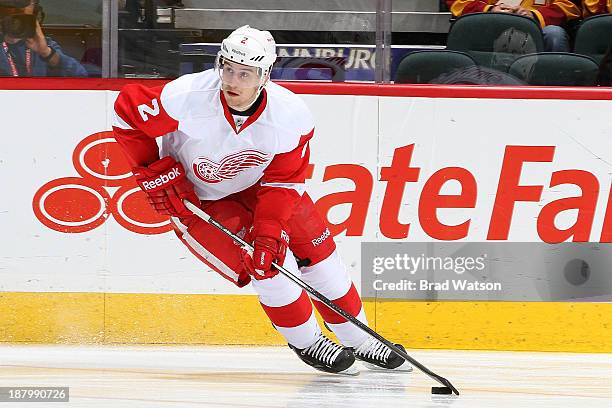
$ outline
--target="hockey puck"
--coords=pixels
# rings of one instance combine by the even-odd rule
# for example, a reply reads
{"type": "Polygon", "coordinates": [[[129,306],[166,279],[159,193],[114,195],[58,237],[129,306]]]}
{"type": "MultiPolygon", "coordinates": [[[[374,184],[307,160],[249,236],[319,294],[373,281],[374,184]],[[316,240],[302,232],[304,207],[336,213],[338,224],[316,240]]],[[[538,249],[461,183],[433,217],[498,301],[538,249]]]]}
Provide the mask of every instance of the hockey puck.
{"type": "Polygon", "coordinates": [[[431,392],[433,394],[444,395],[448,395],[452,394],[452,392],[451,388],[447,387],[432,387],[431,392]]]}

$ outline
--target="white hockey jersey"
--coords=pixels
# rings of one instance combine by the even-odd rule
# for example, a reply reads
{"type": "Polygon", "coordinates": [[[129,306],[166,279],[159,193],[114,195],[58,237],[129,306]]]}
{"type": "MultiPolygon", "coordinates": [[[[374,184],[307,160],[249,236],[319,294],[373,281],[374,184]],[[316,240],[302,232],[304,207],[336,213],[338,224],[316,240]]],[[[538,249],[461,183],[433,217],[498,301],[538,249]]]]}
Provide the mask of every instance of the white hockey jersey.
{"type": "Polygon", "coordinates": [[[221,91],[220,79],[214,69],[202,72],[183,76],[161,87],[149,88],[139,85],[128,85],[121,92],[115,104],[114,128],[115,136],[133,166],[147,165],[163,156],[170,155],[183,164],[199,198],[203,200],[216,200],[254,185],[261,180],[262,185],[267,187],[294,190],[301,195],[309,156],[308,140],[313,136],[314,126],[312,115],[302,100],[290,91],[270,81],[264,91],[264,98],[257,111],[237,128],[221,91]],[[154,139],[159,136],[163,136],[160,151],[154,139]]]}

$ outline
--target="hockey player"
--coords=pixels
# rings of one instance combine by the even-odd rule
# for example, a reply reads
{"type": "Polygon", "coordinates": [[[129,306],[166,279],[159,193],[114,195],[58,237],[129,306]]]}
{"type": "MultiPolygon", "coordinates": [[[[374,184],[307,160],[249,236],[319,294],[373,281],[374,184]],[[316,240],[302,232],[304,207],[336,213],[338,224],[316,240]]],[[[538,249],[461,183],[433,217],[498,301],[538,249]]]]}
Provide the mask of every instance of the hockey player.
{"type": "Polygon", "coordinates": [[[412,369],[404,359],[336,314],[319,301],[310,299],[302,289],[271,267],[273,261],[279,263],[364,323],[367,323],[360,298],[338,253],[333,239],[304,187],[310,154],[309,143],[314,133],[313,118],[303,101],[290,91],[269,81],[272,66],[276,59],[275,41],[269,32],[243,26],[234,31],[223,41],[213,69],[180,77],[162,87],[148,88],[138,85],[128,85],[122,90],[115,103],[114,134],[133,168],[133,175],[157,212],[170,216],[177,235],[193,254],[225,278],[242,287],[251,282],[262,306],[274,326],[286,339],[290,347],[306,363],[320,370],[335,373],[355,373],[355,357],[376,368],[406,370],[412,369]],[[182,202],[184,198],[194,203],[235,233],[252,243],[254,250],[251,257],[226,236],[191,213],[182,202]],[[313,303],[327,324],[345,347],[338,345],[322,334],[313,312],[313,303]],[[160,149],[154,140],[162,135],[160,149]]]}

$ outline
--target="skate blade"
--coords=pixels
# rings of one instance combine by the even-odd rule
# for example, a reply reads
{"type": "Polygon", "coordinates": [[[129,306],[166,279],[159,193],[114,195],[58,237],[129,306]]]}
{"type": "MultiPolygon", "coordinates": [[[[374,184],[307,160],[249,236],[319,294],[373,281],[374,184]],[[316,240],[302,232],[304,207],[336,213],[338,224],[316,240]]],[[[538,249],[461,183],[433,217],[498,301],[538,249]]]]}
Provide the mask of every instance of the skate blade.
{"type": "Polygon", "coordinates": [[[403,373],[412,372],[413,368],[410,364],[410,363],[406,361],[401,365],[395,369],[391,369],[380,367],[376,365],[362,361],[363,364],[369,369],[373,371],[384,372],[389,373],[394,372],[403,373]]]}
{"type": "Polygon", "coordinates": [[[342,371],[338,373],[337,374],[349,376],[358,376],[360,372],[355,366],[355,364],[353,364],[353,365],[343,371],[342,371]]]}
{"type": "Polygon", "coordinates": [[[350,376],[358,376],[360,372],[355,366],[355,364],[352,365],[352,366],[340,372],[333,372],[327,371],[320,369],[316,369],[320,371],[327,374],[337,375],[350,376]]]}

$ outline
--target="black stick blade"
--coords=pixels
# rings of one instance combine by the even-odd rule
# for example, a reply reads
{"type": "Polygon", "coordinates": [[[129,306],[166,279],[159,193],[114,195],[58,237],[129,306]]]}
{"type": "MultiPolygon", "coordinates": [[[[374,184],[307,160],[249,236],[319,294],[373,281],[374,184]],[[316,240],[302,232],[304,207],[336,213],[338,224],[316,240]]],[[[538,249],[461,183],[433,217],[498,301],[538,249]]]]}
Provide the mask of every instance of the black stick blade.
{"type": "Polygon", "coordinates": [[[432,394],[445,395],[449,395],[453,393],[453,390],[449,387],[432,387],[431,392],[432,394]]]}

